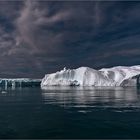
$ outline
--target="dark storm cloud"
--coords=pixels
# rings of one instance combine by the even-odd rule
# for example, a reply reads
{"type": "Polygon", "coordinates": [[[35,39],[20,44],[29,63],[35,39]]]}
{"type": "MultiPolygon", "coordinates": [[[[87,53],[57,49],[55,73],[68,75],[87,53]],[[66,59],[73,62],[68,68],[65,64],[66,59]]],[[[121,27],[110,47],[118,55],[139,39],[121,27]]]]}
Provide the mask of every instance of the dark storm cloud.
{"type": "Polygon", "coordinates": [[[140,48],[140,2],[121,2],[109,1],[108,2],[102,1],[42,1],[27,0],[23,1],[0,1],[0,72],[0,76],[7,77],[43,77],[45,73],[54,72],[61,69],[65,66],[69,68],[76,68],[80,66],[87,66],[97,68],[108,67],[118,65],[131,65],[140,64],[140,60],[139,56],[140,48]]]}

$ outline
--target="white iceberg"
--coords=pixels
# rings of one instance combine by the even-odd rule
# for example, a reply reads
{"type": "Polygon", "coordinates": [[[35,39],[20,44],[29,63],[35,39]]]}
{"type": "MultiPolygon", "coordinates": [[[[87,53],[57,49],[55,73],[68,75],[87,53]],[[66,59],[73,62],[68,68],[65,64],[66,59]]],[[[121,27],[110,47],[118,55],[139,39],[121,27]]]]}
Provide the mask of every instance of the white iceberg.
{"type": "Polygon", "coordinates": [[[41,80],[42,79],[37,79],[23,78],[18,78],[12,79],[4,78],[0,78],[0,87],[4,87],[6,89],[9,87],[15,88],[16,87],[31,87],[40,86],[41,80]]]}
{"type": "Polygon", "coordinates": [[[69,86],[73,85],[78,86],[136,86],[138,81],[139,80],[137,80],[140,74],[140,65],[136,65],[138,66],[125,67],[127,66],[120,66],[109,68],[105,68],[98,70],[93,69],[88,67],[82,67],[75,69],[68,69],[64,68],[64,69],[55,73],[50,74],[46,74],[44,78],[42,79],[41,86],[43,88],[47,86],[69,86]]]}

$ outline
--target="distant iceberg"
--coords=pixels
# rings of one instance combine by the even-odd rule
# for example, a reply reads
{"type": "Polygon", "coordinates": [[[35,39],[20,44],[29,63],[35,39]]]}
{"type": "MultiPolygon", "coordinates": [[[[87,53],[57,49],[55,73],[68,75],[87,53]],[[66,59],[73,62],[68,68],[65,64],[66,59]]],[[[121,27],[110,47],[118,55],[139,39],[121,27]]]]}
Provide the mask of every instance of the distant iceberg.
{"type": "Polygon", "coordinates": [[[9,87],[15,88],[18,87],[33,87],[40,86],[41,82],[41,79],[37,79],[23,78],[10,79],[4,78],[0,78],[0,87],[2,87],[6,89],[9,87]]]}
{"type": "Polygon", "coordinates": [[[50,74],[46,74],[41,83],[41,88],[43,88],[47,86],[137,86],[138,78],[140,74],[140,65],[136,65],[138,66],[125,67],[127,66],[120,66],[109,68],[105,68],[98,70],[93,69],[88,67],[82,67],[75,69],[68,69],[64,68],[64,69],[55,73],[50,74]]]}

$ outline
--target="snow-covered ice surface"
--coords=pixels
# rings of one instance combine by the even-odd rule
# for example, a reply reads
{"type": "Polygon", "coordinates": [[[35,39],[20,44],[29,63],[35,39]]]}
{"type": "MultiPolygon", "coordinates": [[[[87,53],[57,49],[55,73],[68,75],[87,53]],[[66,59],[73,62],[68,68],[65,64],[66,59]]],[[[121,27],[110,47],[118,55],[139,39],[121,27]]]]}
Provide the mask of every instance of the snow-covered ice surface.
{"type": "Polygon", "coordinates": [[[0,78],[0,82],[4,80],[11,81],[15,81],[19,82],[20,81],[24,82],[28,82],[35,81],[33,82],[41,81],[41,79],[37,79],[27,78],[0,78]]]}
{"type": "Polygon", "coordinates": [[[68,69],[64,68],[64,69],[55,73],[50,74],[46,74],[41,83],[41,87],[44,88],[47,86],[69,86],[73,85],[78,86],[137,86],[136,79],[135,75],[136,76],[140,74],[140,65],[136,65],[138,66],[133,66],[129,67],[125,66],[120,66],[109,68],[105,68],[98,70],[93,69],[88,67],[82,67],[75,69],[68,69]]]}

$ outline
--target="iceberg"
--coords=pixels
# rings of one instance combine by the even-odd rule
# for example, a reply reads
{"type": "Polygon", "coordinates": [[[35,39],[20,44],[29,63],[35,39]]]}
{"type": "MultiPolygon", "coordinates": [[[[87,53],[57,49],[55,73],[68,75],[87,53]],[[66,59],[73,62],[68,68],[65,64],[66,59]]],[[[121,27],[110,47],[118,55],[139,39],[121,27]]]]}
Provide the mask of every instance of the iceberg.
{"type": "Polygon", "coordinates": [[[50,74],[46,74],[41,83],[41,88],[43,88],[47,86],[137,86],[137,85],[139,81],[140,69],[140,65],[136,65],[138,66],[133,66],[129,67],[125,66],[120,66],[109,68],[103,68],[99,70],[97,70],[87,67],[82,67],[75,69],[68,69],[64,68],[64,69],[55,73],[50,74]]]}
{"type": "Polygon", "coordinates": [[[14,89],[16,87],[33,87],[40,86],[41,82],[41,79],[37,79],[23,78],[10,79],[4,78],[0,78],[0,87],[2,87],[6,89],[9,87],[12,87],[14,89]]]}

